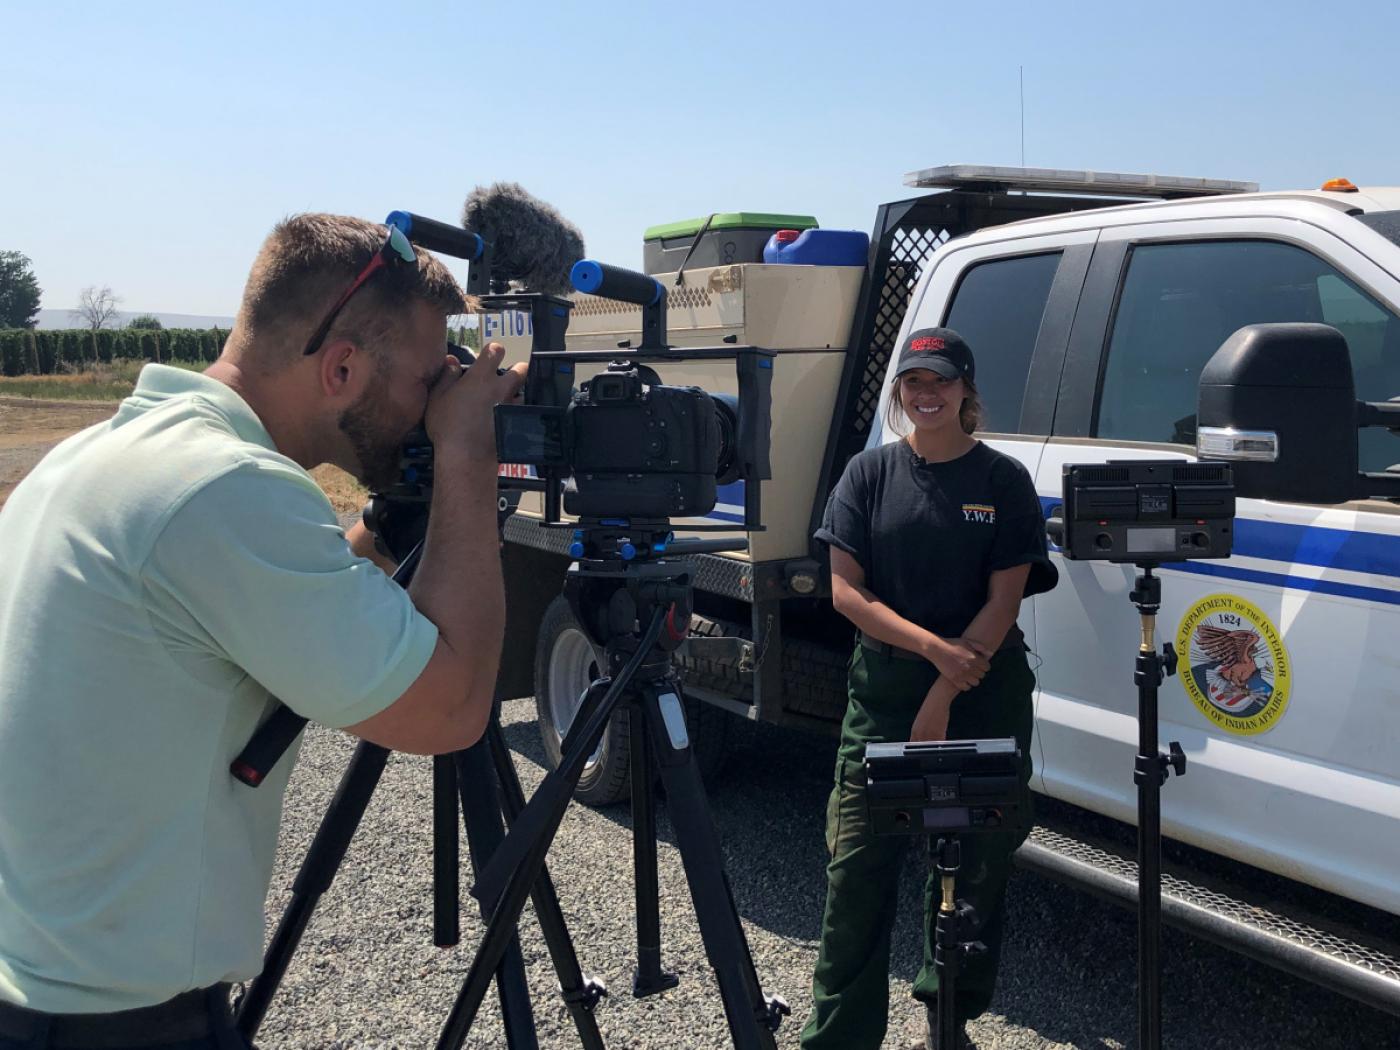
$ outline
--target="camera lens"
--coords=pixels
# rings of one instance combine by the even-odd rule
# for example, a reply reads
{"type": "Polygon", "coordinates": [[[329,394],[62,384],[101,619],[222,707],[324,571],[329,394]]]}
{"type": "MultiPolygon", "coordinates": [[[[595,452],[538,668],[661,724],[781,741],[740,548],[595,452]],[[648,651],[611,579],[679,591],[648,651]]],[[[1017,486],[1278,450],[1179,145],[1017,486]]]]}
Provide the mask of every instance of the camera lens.
{"type": "Polygon", "coordinates": [[[720,486],[738,480],[740,467],[738,460],[738,426],[739,408],[737,396],[726,394],[710,394],[715,410],[715,420],[719,436],[718,446],[719,452],[715,479],[720,486]]]}

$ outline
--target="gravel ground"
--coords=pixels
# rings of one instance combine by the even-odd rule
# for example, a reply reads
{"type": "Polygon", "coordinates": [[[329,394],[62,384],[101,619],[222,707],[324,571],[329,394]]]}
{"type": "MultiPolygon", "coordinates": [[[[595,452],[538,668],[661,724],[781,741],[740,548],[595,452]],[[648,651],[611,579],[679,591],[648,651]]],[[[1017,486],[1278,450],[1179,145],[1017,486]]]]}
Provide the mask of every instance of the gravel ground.
{"type": "MultiPolygon", "coordinates": [[[[476,914],[464,906],[462,945],[445,951],[431,946],[431,762],[426,759],[393,755],[340,875],[320,906],[258,1037],[263,1047],[431,1047],[465,976],[482,927],[476,914]]],[[[726,864],[764,989],[784,996],[794,1009],[777,1036],[779,1047],[794,1048],[805,1016],[824,893],[822,822],[835,742],[758,725],[738,734],[726,772],[711,793],[712,810],[726,849],[726,864]]],[[[659,853],[665,965],[681,974],[680,988],[639,1001],[629,995],[634,943],[629,814],[625,806],[596,811],[574,805],[562,825],[549,864],[583,968],[614,989],[597,1014],[608,1047],[710,1049],[729,1045],[720,999],[706,963],[675,844],[662,810],[659,853]]],[[[1136,1043],[1136,916],[1029,874],[1017,873],[1011,889],[1001,982],[992,1012],[970,1025],[978,1046],[1003,1050],[1068,1047],[1123,1048],[1136,1043]]],[[[1167,929],[1164,936],[1164,1045],[1206,1048],[1400,1047],[1400,1021],[1167,929]]],[[[348,737],[314,728],[308,735],[289,792],[269,911],[274,920],[288,899],[291,880],[352,749],[348,737]]],[[[893,952],[889,1049],[921,1046],[922,1008],[908,996],[919,958],[919,863],[912,859],[905,872],[893,952]]],[[[521,935],[541,1048],[578,1046],[541,937],[527,905],[521,935]]],[[[515,701],[503,707],[503,728],[527,794],[544,774],[531,701],[515,701]]],[[[504,1047],[505,1040],[493,992],[487,999],[465,1046],[504,1047]]]]}

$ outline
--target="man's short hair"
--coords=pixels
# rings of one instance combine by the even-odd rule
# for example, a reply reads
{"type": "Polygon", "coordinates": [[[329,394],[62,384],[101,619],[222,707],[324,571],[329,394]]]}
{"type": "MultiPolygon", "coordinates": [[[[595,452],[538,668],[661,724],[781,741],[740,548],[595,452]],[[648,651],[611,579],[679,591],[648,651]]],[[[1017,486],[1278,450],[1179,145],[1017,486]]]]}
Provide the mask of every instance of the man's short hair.
{"type": "MultiPolygon", "coordinates": [[[[327,313],[384,243],[387,227],[357,218],[320,213],[292,215],[277,224],[263,244],[252,266],[235,325],[245,348],[281,348],[282,363],[291,363],[327,313]]],[[[374,274],[343,307],[325,339],[352,338],[373,352],[385,344],[394,330],[401,327],[410,304],[418,300],[451,315],[474,309],[442,262],[429,252],[416,248],[418,267],[391,263],[374,274]]]]}

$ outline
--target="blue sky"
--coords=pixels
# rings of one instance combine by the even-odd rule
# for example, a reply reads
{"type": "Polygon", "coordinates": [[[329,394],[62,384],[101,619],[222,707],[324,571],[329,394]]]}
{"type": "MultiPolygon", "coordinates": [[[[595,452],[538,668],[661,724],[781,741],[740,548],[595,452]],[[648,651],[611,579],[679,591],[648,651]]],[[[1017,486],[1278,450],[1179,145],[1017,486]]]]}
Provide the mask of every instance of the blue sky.
{"type": "Polygon", "coordinates": [[[830,2],[618,4],[446,3],[79,3],[0,0],[0,248],[30,255],[48,308],[72,307],[82,286],[109,283],[126,309],[232,315],[257,245],[280,216],[313,209],[380,218],[398,207],[453,221],[474,185],[513,179],[580,226],[592,257],[639,268],[644,227],[716,211],[761,210],[815,214],[824,227],[869,229],[878,204],[914,194],[901,183],[905,172],[945,163],[1021,163],[1018,69],[1024,67],[1026,164],[1244,179],[1272,188],[1312,186],[1337,175],[1361,184],[1400,184],[1400,3],[1030,4],[830,2]]]}

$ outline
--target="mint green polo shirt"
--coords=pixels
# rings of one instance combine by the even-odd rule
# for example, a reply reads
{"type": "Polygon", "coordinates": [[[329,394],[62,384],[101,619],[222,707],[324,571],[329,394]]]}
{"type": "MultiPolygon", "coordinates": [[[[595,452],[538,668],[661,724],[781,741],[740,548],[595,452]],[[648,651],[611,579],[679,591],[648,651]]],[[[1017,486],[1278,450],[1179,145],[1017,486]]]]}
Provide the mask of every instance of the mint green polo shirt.
{"type": "Polygon", "coordinates": [[[150,364],[114,417],[59,444],[15,490],[0,513],[0,999],[48,1012],[102,1012],[155,1004],[188,989],[250,978],[260,969],[267,893],[286,783],[295,755],[289,753],[257,790],[233,780],[228,766],[278,699],[313,721],[340,728],[384,710],[415,681],[434,651],[438,631],[375,565],[353,555],[327,499],[303,469],[279,452],[251,408],[225,384],[196,373],[150,364]]]}

